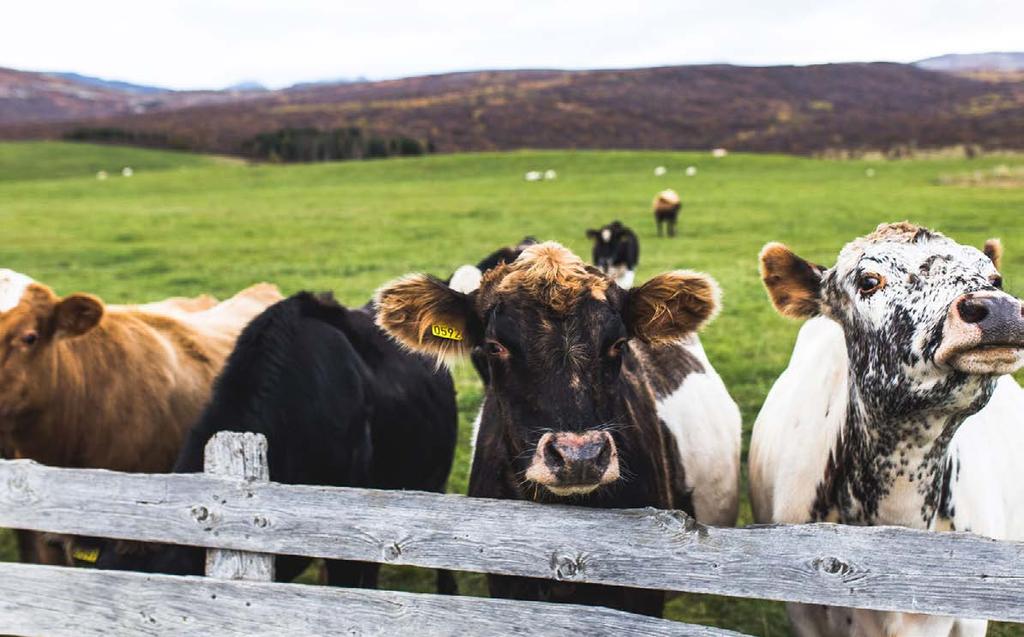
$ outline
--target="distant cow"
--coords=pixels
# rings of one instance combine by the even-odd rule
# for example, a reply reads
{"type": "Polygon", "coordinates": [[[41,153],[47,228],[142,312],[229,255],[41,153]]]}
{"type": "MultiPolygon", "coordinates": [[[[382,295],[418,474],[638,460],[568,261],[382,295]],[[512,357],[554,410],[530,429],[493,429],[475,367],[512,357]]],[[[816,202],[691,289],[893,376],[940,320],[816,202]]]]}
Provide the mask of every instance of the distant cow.
{"type": "Polygon", "coordinates": [[[676,225],[679,211],[681,207],[681,199],[677,192],[671,189],[666,189],[657,194],[654,199],[652,205],[657,228],[657,232],[659,237],[663,236],[663,225],[667,225],[667,233],[669,237],[675,237],[676,225]]]}
{"type": "MultiPolygon", "coordinates": [[[[280,297],[275,287],[264,284],[247,289],[228,301],[201,312],[186,312],[183,299],[146,306],[105,306],[95,295],[75,294],[60,298],[49,288],[24,275],[0,269],[0,409],[0,449],[5,455],[36,460],[53,466],[101,468],[132,472],[161,472],[170,470],[188,427],[195,422],[208,399],[212,383],[240,331],[250,319],[280,297]]],[[[61,550],[29,541],[21,534],[22,560],[66,563],[61,550]]]]}
{"type": "MultiPolygon", "coordinates": [[[[847,244],[831,269],[807,262],[780,244],[767,244],[761,254],[761,275],[775,308],[785,316],[810,319],[801,331],[788,368],[773,386],[755,423],[750,451],[750,483],[755,520],[762,523],[834,522],[858,525],[895,525],[920,529],[970,531],[997,538],[1024,540],[1024,482],[1022,476],[1024,392],[1009,375],[1024,365],[1024,318],[1020,301],[1001,290],[998,241],[989,241],[984,253],[924,228],[901,222],[881,225],[871,234],[847,244]]],[[[854,635],[861,637],[976,637],[985,634],[985,622],[941,617],[791,604],[789,617],[800,637],[854,635]]]]}
{"type": "MultiPolygon", "coordinates": [[[[516,260],[486,272],[478,289],[466,295],[427,275],[411,275],[386,285],[378,293],[378,323],[404,346],[449,361],[479,352],[487,373],[468,495],[611,508],[651,507],[681,508],[700,517],[706,502],[708,517],[735,515],[739,449],[738,410],[733,432],[707,431],[695,415],[735,411],[729,395],[712,387],[717,378],[705,357],[694,355],[695,333],[718,309],[718,287],[709,276],[684,270],[661,275],[630,292],[613,285],[608,278],[556,243],[528,246],[516,260]],[[691,465],[698,480],[715,471],[722,481],[709,485],[691,483],[691,465]],[[659,403],[677,406],[670,421],[659,408],[659,403]],[[704,497],[723,489],[719,498],[704,497]]],[[[491,593],[500,597],[551,600],[600,605],[654,615],[662,613],[663,592],[490,575],[491,593]]]]}
{"type": "MultiPolygon", "coordinates": [[[[257,432],[267,436],[270,480],[282,483],[423,490],[444,493],[455,452],[457,418],[454,387],[450,375],[425,357],[404,351],[374,325],[373,307],[351,310],[339,305],[329,296],[300,293],[277,304],[252,321],[240,337],[216,384],[210,404],[189,434],[173,471],[183,473],[202,472],[204,445],[219,431],[257,432]]],[[[144,547],[114,543],[103,550],[98,567],[182,574],[203,574],[204,550],[192,547],[144,547]]],[[[378,564],[328,561],[326,565],[328,583],[342,586],[376,587],[378,564]]],[[[276,560],[276,577],[287,582],[303,572],[310,559],[282,556],[276,560]]],[[[439,573],[438,584],[440,591],[453,594],[456,586],[450,572],[439,573]]]]}
{"type": "Polygon", "coordinates": [[[596,230],[590,228],[586,232],[586,236],[593,241],[592,254],[593,264],[599,269],[614,280],[622,289],[629,289],[633,283],[639,256],[639,242],[637,236],[632,230],[616,220],[596,230]]]}

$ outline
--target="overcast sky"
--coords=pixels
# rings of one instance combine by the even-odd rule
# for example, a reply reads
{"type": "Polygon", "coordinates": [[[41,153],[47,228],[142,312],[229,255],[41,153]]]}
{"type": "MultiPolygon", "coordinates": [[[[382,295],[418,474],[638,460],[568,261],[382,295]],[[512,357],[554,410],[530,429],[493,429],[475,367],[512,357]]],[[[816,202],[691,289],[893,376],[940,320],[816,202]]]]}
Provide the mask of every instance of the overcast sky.
{"type": "Polygon", "coordinates": [[[365,76],[380,79],[447,71],[489,68],[614,68],[715,62],[761,65],[884,60],[905,62],[950,52],[977,52],[1024,49],[1024,0],[955,0],[683,1],[519,0],[494,3],[478,0],[443,1],[185,0],[46,1],[4,3],[0,28],[0,66],[31,70],[61,70],[174,88],[218,88],[244,80],[256,80],[273,88],[318,79],[365,76]]]}

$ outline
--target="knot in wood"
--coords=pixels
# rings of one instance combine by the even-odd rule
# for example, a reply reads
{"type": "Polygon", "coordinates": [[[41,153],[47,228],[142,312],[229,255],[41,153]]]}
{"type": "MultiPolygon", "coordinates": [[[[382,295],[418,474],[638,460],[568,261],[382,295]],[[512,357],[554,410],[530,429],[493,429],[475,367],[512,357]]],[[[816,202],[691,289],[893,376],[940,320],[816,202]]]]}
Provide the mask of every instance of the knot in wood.
{"type": "Polygon", "coordinates": [[[400,557],[402,550],[400,545],[396,542],[384,546],[383,551],[383,559],[386,561],[393,561],[400,557]]]}
{"type": "Polygon", "coordinates": [[[265,517],[261,515],[254,516],[253,524],[258,528],[266,528],[269,524],[269,520],[265,517]]]}
{"type": "Polygon", "coordinates": [[[829,557],[816,558],[813,562],[814,568],[820,572],[832,575],[844,576],[850,574],[854,569],[851,565],[835,557],[827,556],[829,557]]]}
{"type": "Polygon", "coordinates": [[[15,469],[7,481],[7,489],[9,493],[9,499],[14,502],[27,502],[32,500],[34,496],[30,483],[27,471],[19,467],[15,469]]]}
{"type": "Polygon", "coordinates": [[[553,573],[554,579],[561,581],[569,581],[579,579],[584,573],[586,566],[586,559],[584,555],[580,554],[576,555],[564,554],[553,552],[551,560],[551,566],[553,573]]]}
{"type": "Polygon", "coordinates": [[[199,505],[192,507],[191,512],[192,518],[197,522],[206,522],[210,517],[209,510],[204,506],[199,505]]]}

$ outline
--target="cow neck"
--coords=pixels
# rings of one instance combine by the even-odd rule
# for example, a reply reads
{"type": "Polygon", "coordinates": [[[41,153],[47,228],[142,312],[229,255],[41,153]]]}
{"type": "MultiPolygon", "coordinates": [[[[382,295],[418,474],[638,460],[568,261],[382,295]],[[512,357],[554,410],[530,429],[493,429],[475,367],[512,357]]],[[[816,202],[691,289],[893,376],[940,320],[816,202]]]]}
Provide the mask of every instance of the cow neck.
{"type": "Polygon", "coordinates": [[[857,379],[851,375],[849,379],[849,400],[842,438],[838,444],[830,467],[834,472],[829,511],[846,524],[895,525],[919,528],[950,528],[952,505],[950,491],[958,470],[950,452],[951,440],[962,423],[986,404],[995,388],[995,380],[979,377],[958,376],[952,391],[968,398],[950,406],[922,409],[909,413],[900,413],[869,407],[857,379]]]}

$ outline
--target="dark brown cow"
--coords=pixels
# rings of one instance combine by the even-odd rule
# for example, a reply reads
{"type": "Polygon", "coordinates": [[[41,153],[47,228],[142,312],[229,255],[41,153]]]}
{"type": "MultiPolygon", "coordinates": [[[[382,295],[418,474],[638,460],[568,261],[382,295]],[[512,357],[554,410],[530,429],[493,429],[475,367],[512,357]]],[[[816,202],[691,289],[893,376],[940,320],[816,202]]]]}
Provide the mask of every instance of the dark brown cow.
{"type": "MultiPolygon", "coordinates": [[[[423,275],[408,276],[383,287],[378,294],[378,324],[407,347],[449,360],[469,354],[480,359],[486,383],[468,495],[611,508],[651,507],[694,509],[673,435],[657,415],[656,385],[676,383],[685,373],[683,358],[670,365],[658,365],[666,352],[678,353],[677,341],[692,334],[717,311],[718,287],[707,275],[682,271],[663,274],[628,292],[557,243],[545,243],[527,247],[516,260],[484,272],[480,287],[469,295],[452,289],[437,279],[423,275]]],[[[602,586],[568,584],[522,578],[491,576],[491,592],[495,596],[601,605],[660,616],[665,598],[662,592],[602,586]]]]}
{"type": "MultiPolygon", "coordinates": [[[[282,297],[274,286],[263,284],[247,289],[228,301],[204,311],[188,312],[197,305],[179,299],[148,306],[105,306],[97,297],[82,293],[60,298],[48,287],[10,270],[0,270],[0,450],[8,457],[31,459],[54,466],[100,468],[131,472],[169,472],[188,429],[195,422],[209,398],[212,383],[241,330],[255,316],[282,297]]],[[[58,551],[38,545],[34,561],[62,564],[66,561],[58,551]]],[[[21,537],[22,558],[30,558],[27,541],[21,537]]],[[[198,306],[208,305],[208,300],[199,300],[198,306]]]]}

